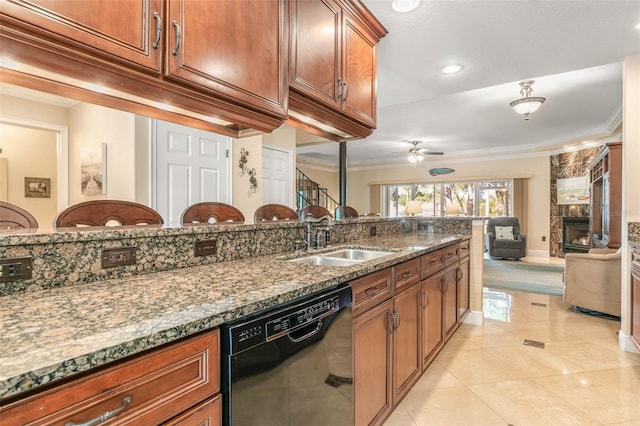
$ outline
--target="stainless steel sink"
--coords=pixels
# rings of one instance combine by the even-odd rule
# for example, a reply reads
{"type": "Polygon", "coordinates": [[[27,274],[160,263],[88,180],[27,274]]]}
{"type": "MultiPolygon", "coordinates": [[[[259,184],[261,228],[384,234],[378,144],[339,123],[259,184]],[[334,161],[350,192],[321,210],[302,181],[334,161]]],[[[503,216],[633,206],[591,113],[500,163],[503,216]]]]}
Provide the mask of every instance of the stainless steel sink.
{"type": "Polygon", "coordinates": [[[336,266],[350,266],[388,255],[394,253],[391,251],[384,251],[364,249],[340,249],[335,251],[321,254],[314,255],[291,259],[288,261],[295,263],[299,263],[313,265],[336,266]]]}
{"type": "Polygon", "coordinates": [[[337,251],[324,254],[322,256],[329,258],[349,259],[353,260],[364,261],[370,260],[385,256],[394,253],[390,251],[384,251],[361,249],[343,249],[337,251]]]}
{"type": "Polygon", "coordinates": [[[351,266],[359,263],[362,261],[339,258],[335,258],[318,255],[313,255],[289,260],[290,262],[297,263],[313,265],[336,266],[351,266]]]}

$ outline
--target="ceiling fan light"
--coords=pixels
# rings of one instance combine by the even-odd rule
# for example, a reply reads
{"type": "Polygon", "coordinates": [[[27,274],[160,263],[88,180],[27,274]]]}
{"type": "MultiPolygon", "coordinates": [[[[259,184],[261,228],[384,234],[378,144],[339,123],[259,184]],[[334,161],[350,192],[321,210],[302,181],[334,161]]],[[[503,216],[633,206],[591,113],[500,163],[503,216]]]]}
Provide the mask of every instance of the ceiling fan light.
{"type": "Polygon", "coordinates": [[[391,3],[391,7],[395,12],[402,13],[407,13],[412,11],[416,9],[420,4],[420,0],[393,0],[391,3]]]}
{"type": "Polygon", "coordinates": [[[418,162],[420,162],[424,160],[424,157],[422,153],[418,152],[416,156],[418,162]]]}
{"type": "Polygon", "coordinates": [[[411,152],[408,156],[407,158],[409,162],[414,163],[418,163],[416,162],[421,161],[415,153],[411,152]]]}

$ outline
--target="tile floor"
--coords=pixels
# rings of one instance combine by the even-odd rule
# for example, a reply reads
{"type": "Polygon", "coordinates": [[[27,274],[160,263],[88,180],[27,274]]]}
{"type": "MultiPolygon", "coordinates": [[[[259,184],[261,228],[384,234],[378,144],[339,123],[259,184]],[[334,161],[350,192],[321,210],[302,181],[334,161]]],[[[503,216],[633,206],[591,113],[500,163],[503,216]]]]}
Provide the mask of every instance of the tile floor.
{"type": "Polygon", "coordinates": [[[619,322],[575,312],[557,296],[491,290],[485,289],[484,302],[485,322],[484,326],[462,325],[409,393],[387,420],[384,426],[449,425],[609,425],[640,426],[640,354],[625,353],[618,348],[616,332],[620,326],[619,322]],[[524,339],[545,342],[544,349],[523,345],[524,339]]]}

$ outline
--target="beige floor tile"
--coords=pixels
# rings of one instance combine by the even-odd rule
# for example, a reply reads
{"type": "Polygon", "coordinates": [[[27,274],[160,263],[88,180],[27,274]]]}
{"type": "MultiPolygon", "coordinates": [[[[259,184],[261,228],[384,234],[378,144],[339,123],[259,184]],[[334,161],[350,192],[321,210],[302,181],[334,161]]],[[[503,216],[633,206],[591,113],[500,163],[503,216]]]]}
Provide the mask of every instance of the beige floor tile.
{"type": "Polygon", "coordinates": [[[385,426],[416,426],[416,424],[411,417],[401,402],[400,404],[387,419],[383,424],[385,426]]]}
{"type": "Polygon", "coordinates": [[[597,370],[627,367],[636,365],[640,365],[640,356],[622,351],[616,346],[605,347],[591,341],[585,340],[580,341],[562,342],[553,342],[547,345],[547,349],[552,353],[571,361],[586,370],[597,370]]]}
{"type": "Polygon", "coordinates": [[[440,354],[436,357],[437,361],[459,380],[466,385],[497,382],[501,381],[523,379],[528,377],[525,371],[507,365],[501,360],[485,350],[480,349],[465,351],[463,356],[440,354]]]}
{"type": "Polygon", "coordinates": [[[634,366],[625,368],[595,371],[590,373],[590,376],[596,380],[610,386],[622,389],[640,396],[640,366],[634,366]]]}
{"type": "Polygon", "coordinates": [[[640,420],[636,420],[636,421],[625,422],[619,423],[613,423],[606,426],[640,426],[640,420]]]}
{"type": "Polygon", "coordinates": [[[411,390],[425,390],[450,387],[464,386],[459,380],[448,371],[438,362],[434,360],[411,390]]]}
{"type": "Polygon", "coordinates": [[[481,349],[481,347],[468,338],[454,334],[450,339],[445,346],[440,352],[441,355],[446,356],[450,356],[461,355],[462,357],[462,352],[481,349]]]}
{"type": "Polygon", "coordinates": [[[581,367],[565,358],[556,355],[545,349],[525,345],[521,344],[514,346],[509,346],[487,349],[487,351],[505,363],[519,370],[526,372],[528,378],[543,377],[554,375],[572,373],[584,371],[581,367]]]}
{"type": "Polygon", "coordinates": [[[522,380],[470,386],[470,390],[511,424],[520,426],[531,425],[595,425],[599,422],[571,404],[561,399],[554,393],[542,386],[530,380],[522,380]]]}
{"type": "Polygon", "coordinates": [[[418,390],[410,392],[404,400],[403,405],[417,426],[456,425],[472,425],[477,426],[488,425],[495,426],[508,424],[498,414],[483,402],[466,387],[435,389],[427,391],[418,390]]]}
{"type": "Polygon", "coordinates": [[[588,372],[534,379],[533,380],[557,395],[561,399],[570,403],[604,424],[635,421],[640,419],[640,395],[625,390],[606,380],[602,380],[597,374],[588,372]]]}

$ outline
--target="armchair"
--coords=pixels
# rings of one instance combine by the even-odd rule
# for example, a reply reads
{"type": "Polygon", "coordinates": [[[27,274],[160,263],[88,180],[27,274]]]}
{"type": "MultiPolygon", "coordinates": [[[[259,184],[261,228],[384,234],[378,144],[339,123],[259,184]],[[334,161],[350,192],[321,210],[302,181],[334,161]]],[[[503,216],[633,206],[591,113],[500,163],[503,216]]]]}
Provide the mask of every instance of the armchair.
{"type": "Polygon", "coordinates": [[[501,258],[518,259],[525,256],[526,240],[526,236],[520,233],[520,228],[518,218],[514,217],[493,217],[488,220],[486,235],[486,249],[491,257],[501,258]]]}
{"type": "Polygon", "coordinates": [[[564,302],[575,306],[616,316],[621,316],[621,254],[612,249],[592,249],[587,253],[566,253],[565,258],[564,289],[564,302]]]}

